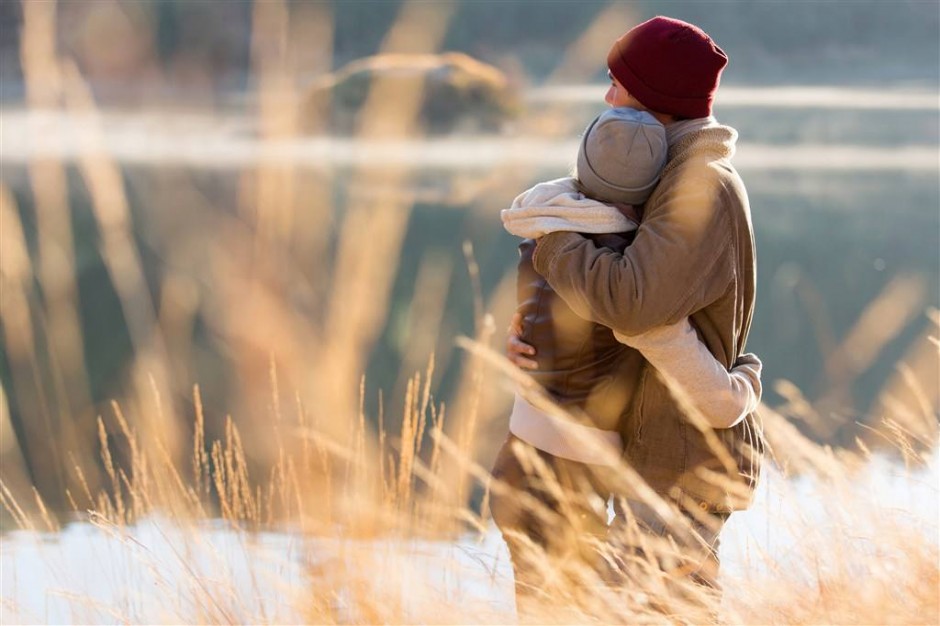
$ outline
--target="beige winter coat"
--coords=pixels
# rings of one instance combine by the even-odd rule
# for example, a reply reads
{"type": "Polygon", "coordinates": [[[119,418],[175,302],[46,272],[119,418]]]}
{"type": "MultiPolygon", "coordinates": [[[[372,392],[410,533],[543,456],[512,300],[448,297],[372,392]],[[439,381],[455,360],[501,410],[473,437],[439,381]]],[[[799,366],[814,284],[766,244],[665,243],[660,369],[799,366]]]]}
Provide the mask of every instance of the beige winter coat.
{"type": "MultiPolygon", "coordinates": [[[[749,204],[743,182],[731,164],[737,132],[720,125],[690,133],[673,144],[660,182],[645,206],[643,220],[632,245],[620,253],[600,248],[576,233],[556,232],[539,238],[533,261],[535,268],[575,312],[629,337],[690,318],[701,339],[722,365],[729,369],[743,352],[750,327],[755,297],[755,251],[749,204]]],[[[647,366],[638,378],[622,383],[637,386],[633,405],[620,426],[627,459],[657,492],[684,503],[720,512],[748,507],[759,471],[763,442],[756,413],[731,428],[714,430],[685,412],[662,378],[647,366]]]]}

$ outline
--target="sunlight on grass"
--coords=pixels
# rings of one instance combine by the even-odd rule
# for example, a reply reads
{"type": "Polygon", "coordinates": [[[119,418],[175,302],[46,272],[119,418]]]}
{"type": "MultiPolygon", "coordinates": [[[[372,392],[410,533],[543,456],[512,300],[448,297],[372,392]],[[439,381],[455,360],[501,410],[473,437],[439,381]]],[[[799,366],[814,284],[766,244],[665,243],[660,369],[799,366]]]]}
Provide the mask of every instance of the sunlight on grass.
{"type": "MultiPolygon", "coordinates": [[[[4,116],[5,163],[24,163],[26,183],[6,177],[0,184],[3,349],[10,372],[0,390],[0,500],[3,506],[2,623],[514,623],[929,623],[938,616],[938,312],[886,382],[876,406],[854,431],[856,445],[835,449],[804,434],[832,421],[825,401],[834,405],[907,326],[923,319],[929,291],[922,275],[896,276],[834,345],[829,368],[840,375],[827,396],[814,404],[793,384],[777,382],[783,405],[762,408],[769,460],[753,507],[733,515],[722,537],[722,596],[695,584],[682,571],[675,540],[650,540],[645,557],[630,564],[625,585],[570,554],[584,550],[598,563],[625,560],[611,543],[571,538],[562,556],[529,546],[544,582],[538,605],[516,611],[506,548],[490,517],[490,499],[501,492],[554,524],[580,506],[542,466],[546,487],[560,494],[560,514],[545,510],[491,477],[487,471],[504,430],[512,390],[518,387],[562,419],[571,419],[501,356],[502,329],[514,304],[512,272],[484,294],[480,266],[488,253],[467,240],[453,257],[422,253],[408,303],[392,301],[411,239],[414,209],[424,200],[428,165],[467,167],[463,177],[442,193],[477,206],[519,191],[541,166],[561,167],[572,158],[564,120],[548,116],[525,128],[531,138],[429,139],[420,117],[421,87],[378,78],[370,84],[353,138],[301,137],[301,126],[328,130],[328,119],[301,120],[300,70],[329,71],[333,18],[326,5],[269,0],[253,3],[251,59],[259,100],[241,116],[165,114],[104,111],[75,61],[60,56],[55,37],[61,3],[23,1],[22,51],[28,110],[4,116]],[[107,307],[109,297],[121,314],[108,339],[127,343],[132,360],[110,369],[103,384],[86,361],[85,321],[107,307]],[[402,365],[387,376],[394,388],[378,390],[365,374],[385,334],[397,337],[402,365]],[[457,279],[466,280],[467,325],[446,318],[457,279]],[[100,260],[109,291],[92,292],[80,272],[100,260]],[[445,366],[460,361],[445,403],[439,399],[445,366]],[[90,223],[79,220],[75,186],[88,192],[90,223]],[[200,115],[221,126],[227,140],[214,144],[200,115]],[[34,205],[17,206],[16,185],[30,188],[34,205]],[[108,402],[92,401],[94,384],[109,390],[108,402]],[[158,214],[152,198],[163,198],[176,209],[158,214]],[[94,242],[90,253],[74,247],[82,236],[94,242]],[[233,177],[215,176],[213,168],[235,170],[233,177]],[[489,174],[493,161],[511,166],[489,174]]],[[[457,4],[405,1],[379,52],[432,54],[440,50],[457,4]]],[[[611,4],[561,56],[553,81],[588,72],[601,44],[632,18],[631,11],[611,4]]],[[[664,501],[621,459],[613,482],[664,515],[681,542],[701,542],[675,504],[664,501]]],[[[800,146],[801,153],[750,156],[804,164],[809,151],[824,165],[865,169],[868,155],[852,148],[800,146]]],[[[870,166],[927,169],[926,150],[912,149],[870,166]]],[[[123,20],[119,28],[133,41],[150,41],[140,21],[123,20]]],[[[121,3],[101,3],[100,12],[121,11],[121,3]]]]}

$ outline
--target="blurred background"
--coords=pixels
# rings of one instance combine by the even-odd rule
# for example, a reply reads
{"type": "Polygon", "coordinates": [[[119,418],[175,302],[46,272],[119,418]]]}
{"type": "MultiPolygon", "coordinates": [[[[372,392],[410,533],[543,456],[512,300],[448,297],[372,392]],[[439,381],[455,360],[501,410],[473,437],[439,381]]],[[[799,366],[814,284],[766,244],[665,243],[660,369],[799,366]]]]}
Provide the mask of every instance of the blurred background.
{"type": "MultiPolygon", "coordinates": [[[[729,55],[715,114],[740,132],[736,162],[749,191],[758,251],[758,303],[748,348],[764,359],[765,400],[817,442],[839,446],[882,439],[873,433],[887,416],[914,433],[928,429],[940,406],[936,344],[940,282],[940,179],[938,106],[940,10],[935,2],[846,2],[358,1],[354,2],[159,0],[63,2],[1,1],[0,8],[2,343],[0,349],[2,479],[20,497],[34,485],[51,509],[67,511],[109,484],[99,447],[127,424],[184,466],[192,455],[193,421],[204,420],[206,439],[223,438],[228,416],[240,429],[248,462],[263,475],[288,443],[271,435],[281,420],[309,421],[341,442],[361,419],[394,440],[423,389],[453,417],[448,429],[487,468],[506,429],[511,392],[499,375],[476,366],[454,339],[473,336],[501,351],[513,303],[517,241],[502,229],[497,213],[534,182],[567,174],[574,161],[579,132],[604,106],[606,49],[624,30],[659,13],[685,19],[705,29],[729,55]]],[[[132,454],[115,436],[115,457],[132,454]]]]}

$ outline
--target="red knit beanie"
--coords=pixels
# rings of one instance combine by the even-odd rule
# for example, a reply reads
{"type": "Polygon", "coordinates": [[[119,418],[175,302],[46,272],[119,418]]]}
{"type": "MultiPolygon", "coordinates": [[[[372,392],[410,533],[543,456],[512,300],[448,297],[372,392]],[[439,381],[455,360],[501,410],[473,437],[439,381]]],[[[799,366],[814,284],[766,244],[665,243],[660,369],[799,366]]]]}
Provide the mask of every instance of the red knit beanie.
{"type": "Polygon", "coordinates": [[[658,16],[636,26],[615,41],[608,55],[608,67],[615,78],[641,103],[652,111],[685,118],[696,118],[710,115],[713,98],[718,87],[721,73],[729,58],[704,31],[694,25],[672,18],[658,16]]]}

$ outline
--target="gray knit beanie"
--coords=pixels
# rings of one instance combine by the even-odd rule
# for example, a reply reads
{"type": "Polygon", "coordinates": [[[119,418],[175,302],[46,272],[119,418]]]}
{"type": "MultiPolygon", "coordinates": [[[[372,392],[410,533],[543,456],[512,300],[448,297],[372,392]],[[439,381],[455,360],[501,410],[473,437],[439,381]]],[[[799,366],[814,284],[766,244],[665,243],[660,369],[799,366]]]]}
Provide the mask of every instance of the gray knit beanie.
{"type": "Polygon", "coordinates": [[[664,126],[649,113],[626,107],[608,109],[596,118],[586,129],[582,138],[577,161],[577,176],[583,191],[587,196],[600,201],[638,205],[644,203],[659,180],[660,173],[667,159],[667,145],[664,126]]]}

